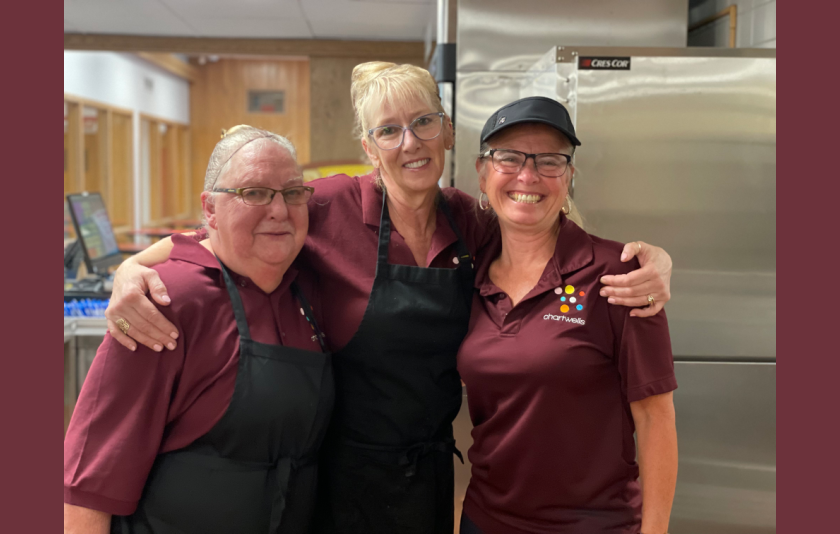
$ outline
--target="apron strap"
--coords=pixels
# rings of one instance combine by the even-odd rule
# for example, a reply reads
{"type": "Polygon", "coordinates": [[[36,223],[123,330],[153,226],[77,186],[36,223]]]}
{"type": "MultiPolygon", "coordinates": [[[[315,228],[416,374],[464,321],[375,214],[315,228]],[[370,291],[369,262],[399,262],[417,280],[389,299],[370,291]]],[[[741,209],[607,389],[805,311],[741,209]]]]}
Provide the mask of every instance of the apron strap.
{"type": "Polygon", "coordinates": [[[387,191],[383,189],[382,206],[380,220],[380,226],[378,242],[377,266],[375,276],[378,279],[380,266],[387,265],[391,230],[391,222],[388,208],[386,200],[387,196],[387,191]]]}
{"type": "Polygon", "coordinates": [[[459,259],[457,268],[463,283],[463,291],[467,307],[471,308],[474,289],[474,257],[470,254],[459,228],[455,221],[447,202],[441,191],[439,194],[439,204],[451,227],[457,238],[456,247],[456,253],[459,259]]]}
{"type": "Polygon", "coordinates": [[[230,274],[227,268],[217,256],[223,275],[226,288],[228,292],[231,301],[239,335],[241,339],[251,339],[247,320],[239,291],[230,274]]]}
{"type": "Polygon", "coordinates": [[[291,284],[291,289],[293,294],[297,299],[301,305],[301,309],[310,326],[315,334],[313,340],[317,339],[321,348],[324,353],[328,352],[324,339],[325,335],[318,326],[312,309],[296,281],[291,284]]]}
{"type": "Polygon", "coordinates": [[[472,271],[472,263],[473,259],[467,247],[464,239],[457,224],[456,223],[446,200],[441,191],[439,193],[439,205],[457,238],[456,250],[459,260],[459,269],[463,264],[472,271]]]}

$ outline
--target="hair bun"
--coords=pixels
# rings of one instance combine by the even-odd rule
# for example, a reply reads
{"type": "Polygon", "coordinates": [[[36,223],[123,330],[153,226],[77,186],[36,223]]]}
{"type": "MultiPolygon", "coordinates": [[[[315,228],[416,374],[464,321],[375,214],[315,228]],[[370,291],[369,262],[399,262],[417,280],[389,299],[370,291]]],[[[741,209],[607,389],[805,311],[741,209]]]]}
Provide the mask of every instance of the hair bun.
{"type": "Polygon", "coordinates": [[[358,109],[358,102],[359,98],[365,91],[371,82],[383,72],[398,65],[394,63],[379,61],[373,61],[360,64],[353,68],[351,79],[351,98],[353,103],[354,109],[358,109]]]}

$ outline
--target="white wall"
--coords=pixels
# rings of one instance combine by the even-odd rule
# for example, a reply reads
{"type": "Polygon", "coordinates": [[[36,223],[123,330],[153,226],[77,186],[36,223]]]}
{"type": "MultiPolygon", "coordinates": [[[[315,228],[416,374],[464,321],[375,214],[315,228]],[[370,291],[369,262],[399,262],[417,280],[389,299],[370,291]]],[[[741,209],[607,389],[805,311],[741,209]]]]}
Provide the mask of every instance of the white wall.
{"type": "Polygon", "coordinates": [[[129,53],[76,51],[64,51],[64,93],[152,115],[161,118],[185,124],[189,124],[189,82],[170,73],[129,53]]]}
{"type": "MultiPolygon", "coordinates": [[[[699,21],[718,12],[732,4],[737,5],[736,47],[741,48],[776,48],[776,0],[702,0],[691,2],[689,12],[689,25],[699,21]]],[[[729,40],[729,17],[725,17],[700,29],[690,32],[688,36],[688,46],[708,46],[727,47],[729,40]]]]}
{"type": "Polygon", "coordinates": [[[140,113],[183,124],[189,124],[189,82],[166,71],[130,53],[75,51],[64,51],[64,93],[76,97],[131,110],[133,118],[133,172],[132,183],[134,194],[134,217],[133,226],[137,228],[144,226],[149,219],[148,127],[142,128],[146,121],[141,120],[140,113]]]}

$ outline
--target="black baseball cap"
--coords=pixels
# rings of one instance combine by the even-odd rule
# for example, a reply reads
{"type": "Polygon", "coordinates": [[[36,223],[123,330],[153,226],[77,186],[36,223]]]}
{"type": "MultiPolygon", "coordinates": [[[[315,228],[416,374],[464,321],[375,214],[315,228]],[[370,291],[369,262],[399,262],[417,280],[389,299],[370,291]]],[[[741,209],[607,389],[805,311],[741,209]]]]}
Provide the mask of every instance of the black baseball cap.
{"type": "Polygon", "coordinates": [[[526,97],[518,100],[504,106],[491,115],[483,127],[481,134],[481,143],[485,142],[491,137],[507,127],[524,123],[542,123],[553,127],[565,135],[575,147],[582,145],[576,136],[573,124],[566,108],[555,100],[544,97],[526,97]]]}

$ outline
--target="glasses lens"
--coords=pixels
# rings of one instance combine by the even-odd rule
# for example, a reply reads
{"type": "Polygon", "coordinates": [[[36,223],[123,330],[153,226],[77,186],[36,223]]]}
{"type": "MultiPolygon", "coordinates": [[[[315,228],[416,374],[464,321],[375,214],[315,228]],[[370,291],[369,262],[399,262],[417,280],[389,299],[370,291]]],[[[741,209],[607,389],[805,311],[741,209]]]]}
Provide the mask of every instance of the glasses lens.
{"type": "Polygon", "coordinates": [[[273,197],[273,190],[265,188],[255,187],[253,188],[247,188],[242,191],[242,198],[245,203],[249,205],[256,206],[269,204],[273,197]]]}
{"type": "Polygon", "coordinates": [[[548,154],[544,155],[541,155],[536,158],[536,164],[537,172],[542,175],[548,177],[559,177],[564,174],[568,165],[567,159],[559,155],[548,154]]]}
{"type": "Polygon", "coordinates": [[[505,173],[516,173],[521,169],[525,160],[525,155],[517,152],[505,150],[496,150],[493,155],[493,160],[494,167],[498,172],[505,173]]]}
{"type": "Polygon", "coordinates": [[[440,133],[442,129],[442,117],[436,113],[418,117],[412,124],[412,131],[420,140],[430,140],[436,138],[440,133]]]}
{"type": "Polygon", "coordinates": [[[395,148],[400,145],[402,140],[403,128],[396,126],[381,126],[373,130],[373,138],[375,143],[382,149],[390,149],[395,148]]]}
{"type": "Polygon", "coordinates": [[[281,192],[286,203],[292,205],[298,205],[306,203],[311,196],[311,191],[302,185],[283,189],[281,192]]]}

